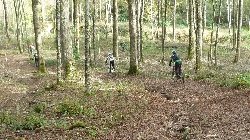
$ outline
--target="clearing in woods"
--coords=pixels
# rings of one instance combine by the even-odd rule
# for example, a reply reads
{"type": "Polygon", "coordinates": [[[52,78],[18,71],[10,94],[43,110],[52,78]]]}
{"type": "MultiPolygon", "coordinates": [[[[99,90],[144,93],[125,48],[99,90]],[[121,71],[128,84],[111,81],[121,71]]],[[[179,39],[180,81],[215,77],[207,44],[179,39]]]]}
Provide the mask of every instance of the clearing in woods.
{"type": "MultiPolygon", "coordinates": [[[[36,128],[35,130],[17,130],[9,129],[3,122],[4,118],[1,118],[1,127],[0,139],[83,139],[91,138],[96,139],[187,139],[245,139],[250,139],[250,95],[249,90],[237,90],[229,88],[224,88],[208,83],[185,79],[185,85],[181,85],[173,82],[170,78],[158,78],[147,76],[128,76],[119,72],[111,75],[104,72],[93,72],[92,82],[99,91],[95,96],[101,98],[99,94],[103,92],[104,84],[116,85],[125,81],[127,85],[122,87],[112,86],[108,88],[109,93],[105,94],[107,103],[103,106],[99,106],[93,103],[92,106],[96,112],[94,116],[86,123],[94,125],[94,123],[104,125],[100,120],[107,118],[109,116],[110,126],[107,126],[108,130],[105,132],[96,127],[78,127],[66,130],[65,127],[53,127],[53,125],[45,125],[45,127],[36,128]],[[119,108],[125,112],[130,112],[126,114],[121,114],[117,117],[117,111],[113,112],[113,116],[122,120],[123,121],[114,121],[115,125],[111,123],[112,116],[110,114],[105,116],[106,113],[116,109],[119,108]],[[137,110],[128,110],[134,107],[127,106],[126,102],[132,105],[136,103],[138,105],[137,110]],[[107,99],[111,95],[111,91],[115,98],[107,99]],[[123,108],[121,103],[126,104],[123,108]],[[128,91],[131,93],[126,93],[122,91],[128,91]],[[115,106],[119,104],[122,106],[115,106]]],[[[64,97],[69,95],[73,98],[81,98],[83,92],[82,88],[78,88],[70,87],[70,90],[61,88],[57,88],[52,90],[44,90],[41,94],[36,94],[43,89],[47,83],[54,83],[56,80],[56,66],[48,67],[49,75],[43,76],[35,73],[36,69],[33,62],[25,55],[14,54],[6,51],[0,55],[0,75],[1,79],[0,84],[0,100],[1,114],[7,111],[16,112],[17,116],[28,112],[36,102],[45,102],[46,108],[43,114],[49,120],[50,124],[64,117],[66,126],[71,124],[76,120],[80,121],[85,119],[82,115],[70,117],[52,115],[58,102],[63,101],[64,97]]]]}

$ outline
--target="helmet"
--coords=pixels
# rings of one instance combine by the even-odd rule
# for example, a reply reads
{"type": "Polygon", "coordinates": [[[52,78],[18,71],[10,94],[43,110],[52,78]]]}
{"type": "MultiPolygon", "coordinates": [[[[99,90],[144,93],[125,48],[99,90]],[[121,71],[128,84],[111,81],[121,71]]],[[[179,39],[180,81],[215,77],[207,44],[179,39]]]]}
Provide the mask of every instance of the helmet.
{"type": "Polygon", "coordinates": [[[176,54],[176,50],[174,50],[173,49],[172,54],[176,54]]]}
{"type": "Polygon", "coordinates": [[[109,53],[108,52],[108,56],[111,56],[113,54],[109,53]]]}

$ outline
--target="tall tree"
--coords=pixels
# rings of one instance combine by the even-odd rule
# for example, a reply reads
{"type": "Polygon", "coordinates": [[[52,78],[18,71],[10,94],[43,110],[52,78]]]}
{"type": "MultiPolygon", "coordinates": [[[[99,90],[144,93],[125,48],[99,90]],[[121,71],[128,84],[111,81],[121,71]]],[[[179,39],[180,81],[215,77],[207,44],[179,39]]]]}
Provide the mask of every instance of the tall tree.
{"type": "Polygon", "coordinates": [[[165,58],[165,45],[166,31],[166,25],[165,27],[167,15],[166,13],[167,9],[167,0],[164,0],[164,1],[161,6],[162,21],[162,62],[164,62],[165,58]]]}
{"type": "MultiPolygon", "coordinates": [[[[137,38],[136,42],[137,42],[136,46],[137,44],[137,59],[139,63],[141,58],[140,57],[140,50],[141,52],[140,47],[140,37],[141,39],[140,35],[141,37],[140,30],[140,20],[139,22],[140,18],[141,11],[140,13],[141,7],[141,0],[137,0],[136,3],[136,14],[137,12],[136,17],[136,26],[137,38]]],[[[157,34],[158,36],[158,33],[157,34]]]]}
{"type": "Polygon", "coordinates": [[[18,46],[19,52],[22,53],[23,53],[23,50],[21,44],[22,46],[22,19],[21,8],[21,4],[22,0],[14,0],[14,4],[16,19],[16,35],[18,46]]]}
{"type": "Polygon", "coordinates": [[[129,14],[129,25],[130,41],[130,66],[128,74],[136,74],[138,71],[138,63],[137,58],[136,41],[136,36],[137,38],[136,31],[136,21],[135,4],[135,0],[129,0],[128,4],[129,14]]]}
{"type": "Polygon", "coordinates": [[[42,18],[42,9],[40,3],[42,2],[39,0],[32,0],[32,6],[33,16],[33,20],[35,36],[35,41],[36,47],[38,58],[38,72],[43,73],[47,73],[47,72],[43,55],[42,46],[42,23],[43,25],[42,18]]]}
{"type": "Polygon", "coordinates": [[[90,46],[90,33],[89,16],[89,0],[85,0],[85,9],[84,7],[85,11],[85,92],[89,92],[90,90],[90,52],[89,54],[90,46]]]}
{"type": "Polygon", "coordinates": [[[93,51],[94,57],[94,64],[96,62],[97,50],[95,43],[96,45],[95,41],[96,35],[95,27],[96,15],[96,0],[93,0],[93,5],[92,20],[92,46],[94,53],[93,51]]]}
{"type": "Polygon", "coordinates": [[[176,26],[176,0],[174,0],[174,4],[173,17],[173,22],[172,20],[173,26],[173,39],[175,42],[176,38],[176,28],[175,30],[176,26]]]}
{"type": "Polygon", "coordinates": [[[211,36],[210,41],[210,47],[209,51],[208,60],[212,62],[212,55],[213,57],[212,53],[213,55],[212,51],[212,47],[214,42],[213,37],[214,31],[215,17],[215,7],[217,0],[216,1],[215,3],[214,0],[212,0],[213,9],[212,16],[212,24],[211,33],[210,38],[211,36]]]}
{"type": "Polygon", "coordinates": [[[74,30],[75,28],[74,37],[74,48],[75,46],[74,51],[75,51],[74,53],[76,56],[79,55],[79,1],[77,0],[73,0],[74,6],[73,10],[74,9],[73,17],[74,21],[74,30]]]}
{"type": "Polygon", "coordinates": [[[188,60],[192,60],[194,57],[195,44],[194,29],[194,0],[189,0],[189,39],[188,54],[188,60]]]}
{"type": "Polygon", "coordinates": [[[113,55],[118,58],[118,11],[117,0],[113,0],[113,55]]]}
{"type": "Polygon", "coordinates": [[[58,85],[61,84],[62,80],[62,76],[61,72],[62,68],[61,56],[61,52],[60,37],[60,0],[56,0],[56,36],[57,52],[57,83],[58,85]]]}
{"type": "Polygon", "coordinates": [[[238,16],[238,23],[237,38],[237,45],[235,57],[234,62],[238,62],[240,57],[241,40],[241,34],[242,22],[242,18],[243,4],[243,0],[239,0],[238,16]]]}
{"type": "Polygon", "coordinates": [[[62,61],[64,69],[64,78],[66,81],[70,81],[75,79],[77,75],[75,62],[73,54],[72,44],[70,26],[69,21],[70,23],[69,16],[69,0],[61,0],[60,3],[60,41],[62,49],[62,61]]]}
{"type": "Polygon", "coordinates": [[[201,57],[202,59],[202,43],[203,45],[202,38],[202,5],[201,0],[196,0],[196,15],[197,13],[196,17],[197,19],[196,38],[197,38],[196,41],[196,65],[195,70],[198,71],[202,66],[201,57]]]}
{"type": "Polygon", "coordinates": [[[142,36],[143,30],[142,32],[143,28],[142,26],[143,24],[142,25],[143,21],[144,10],[145,0],[141,0],[141,5],[140,9],[141,7],[140,12],[139,23],[140,31],[139,29],[140,34],[139,32],[140,36],[140,44],[139,42],[140,46],[140,55],[139,53],[140,57],[140,61],[143,62],[143,54],[142,49],[143,47],[142,43],[143,45],[143,40],[142,36]]]}
{"type": "Polygon", "coordinates": [[[220,0],[219,5],[219,12],[217,24],[216,36],[215,43],[214,55],[215,61],[215,66],[217,66],[217,55],[218,41],[219,30],[220,24],[221,13],[221,9],[222,1],[220,0]]]}
{"type": "Polygon", "coordinates": [[[9,20],[8,11],[8,7],[6,1],[7,0],[3,0],[4,11],[4,15],[5,25],[6,36],[8,39],[9,42],[10,40],[9,27],[9,20]]]}

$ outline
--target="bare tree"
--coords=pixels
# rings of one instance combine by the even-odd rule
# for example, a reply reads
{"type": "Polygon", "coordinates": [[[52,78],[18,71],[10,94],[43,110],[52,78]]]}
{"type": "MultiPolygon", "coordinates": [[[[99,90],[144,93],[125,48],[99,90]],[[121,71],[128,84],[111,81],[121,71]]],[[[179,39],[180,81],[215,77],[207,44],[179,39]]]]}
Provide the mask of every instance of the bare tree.
{"type": "Polygon", "coordinates": [[[85,11],[85,92],[89,92],[90,88],[90,52],[89,54],[90,46],[90,33],[89,16],[89,0],[85,0],[85,9],[84,7],[85,11]]]}
{"type": "Polygon", "coordinates": [[[75,31],[74,36],[74,48],[75,46],[74,51],[75,55],[78,55],[79,53],[79,1],[77,0],[73,0],[74,6],[73,10],[74,9],[73,17],[74,21],[74,27],[75,31]]]}
{"type": "Polygon", "coordinates": [[[64,78],[66,81],[70,81],[75,79],[77,76],[75,61],[74,59],[72,45],[71,34],[69,22],[70,22],[69,17],[69,0],[61,0],[60,3],[60,44],[62,48],[62,61],[64,69],[64,78]]]}
{"type": "Polygon", "coordinates": [[[143,45],[143,40],[142,36],[143,30],[142,32],[143,29],[142,24],[143,20],[144,10],[145,0],[141,0],[141,5],[140,9],[141,7],[140,12],[139,23],[140,31],[139,29],[140,39],[140,44],[139,42],[140,48],[140,55],[139,53],[140,57],[139,57],[141,62],[143,62],[143,54],[142,50],[143,46],[142,43],[143,45]]]}
{"type": "Polygon", "coordinates": [[[173,28],[173,39],[175,42],[176,38],[176,0],[174,0],[174,4],[173,17],[173,22],[172,20],[173,28]]]}
{"type": "Polygon", "coordinates": [[[194,57],[195,42],[194,31],[194,0],[189,0],[189,39],[188,54],[188,60],[192,60],[194,57]]]}
{"type": "Polygon", "coordinates": [[[215,66],[217,66],[217,55],[218,41],[218,37],[220,24],[221,10],[222,1],[220,0],[219,5],[219,12],[217,24],[216,36],[215,43],[214,55],[215,59],[215,66]]]}
{"type": "Polygon", "coordinates": [[[9,42],[10,40],[9,27],[9,22],[8,11],[8,7],[6,3],[6,0],[3,0],[4,11],[4,15],[5,25],[6,36],[8,39],[9,42]]]}
{"type": "Polygon", "coordinates": [[[136,41],[136,36],[137,38],[136,31],[136,21],[135,4],[135,0],[129,0],[128,4],[129,14],[129,25],[130,41],[130,66],[128,74],[136,74],[138,71],[138,63],[137,58],[136,41]]]}
{"type": "Polygon", "coordinates": [[[197,20],[196,39],[197,37],[196,42],[196,65],[195,70],[198,71],[202,66],[201,57],[202,59],[202,43],[203,45],[202,38],[202,7],[201,9],[202,5],[201,0],[196,0],[196,11],[197,17],[196,15],[197,20]]]}
{"type": "Polygon", "coordinates": [[[41,47],[42,48],[42,19],[41,15],[42,11],[40,4],[42,2],[39,0],[32,0],[32,6],[33,16],[33,20],[35,36],[35,41],[36,47],[38,58],[38,72],[43,73],[47,73],[47,72],[44,59],[43,56],[42,51],[41,47]]]}
{"type": "Polygon", "coordinates": [[[61,55],[61,51],[60,36],[60,0],[56,0],[56,36],[57,52],[57,83],[58,85],[61,84],[62,80],[62,73],[61,75],[62,71],[61,73],[62,68],[61,55]]]}
{"type": "Polygon", "coordinates": [[[238,23],[237,38],[237,45],[235,57],[234,62],[238,62],[240,57],[241,40],[241,34],[242,22],[242,18],[243,4],[243,0],[239,0],[238,16],[238,23]]]}
{"type": "Polygon", "coordinates": [[[117,0],[113,0],[113,55],[116,57],[118,57],[118,11],[117,0]]]}
{"type": "Polygon", "coordinates": [[[21,4],[22,0],[14,0],[14,4],[16,19],[16,35],[18,46],[19,52],[22,53],[23,53],[23,50],[21,44],[22,46],[22,26],[21,28],[22,24],[22,19],[21,8],[21,4]]]}

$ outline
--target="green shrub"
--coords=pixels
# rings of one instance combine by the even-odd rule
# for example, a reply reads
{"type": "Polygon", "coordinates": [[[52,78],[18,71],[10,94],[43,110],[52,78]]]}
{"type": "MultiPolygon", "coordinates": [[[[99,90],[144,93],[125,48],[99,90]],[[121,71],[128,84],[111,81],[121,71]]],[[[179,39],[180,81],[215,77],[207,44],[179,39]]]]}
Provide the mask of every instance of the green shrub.
{"type": "Polygon", "coordinates": [[[37,128],[39,128],[45,125],[46,123],[46,122],[43,115],[40,115],[30,114],[24,118],[24,123],[23,121],[21,125],[22,129],[27,130],[33,130],[37,128]]]}
{"type": "Polygon", "coordinates": [[[58,104],[60,105],[56,108],[56,112],[59,116],[59,114],[70,115],[70,116],[82,114],[84,110],[82,106],[81,106],[79,102],[73,101],[63,101],[65,102],[58,104]]]}
{"type": "Polygon", "coordinates": [[[33,108],[34,112],[39,113],[40,113],[45,110],[45,104],[41,103],[37,103],[39,104],[35,104],[35,106],[33,108]]]}

